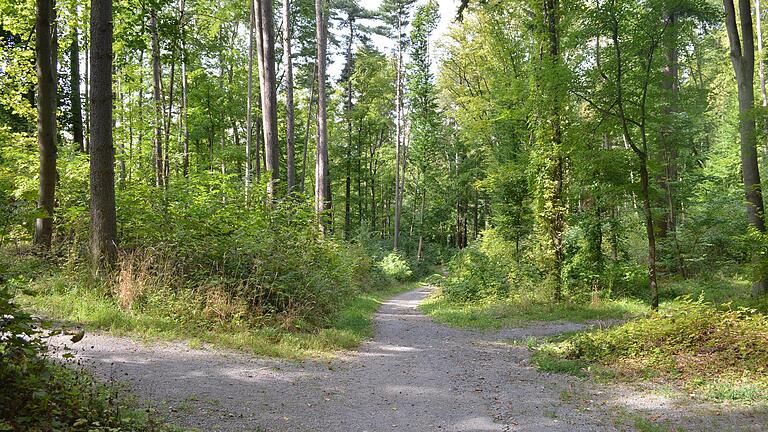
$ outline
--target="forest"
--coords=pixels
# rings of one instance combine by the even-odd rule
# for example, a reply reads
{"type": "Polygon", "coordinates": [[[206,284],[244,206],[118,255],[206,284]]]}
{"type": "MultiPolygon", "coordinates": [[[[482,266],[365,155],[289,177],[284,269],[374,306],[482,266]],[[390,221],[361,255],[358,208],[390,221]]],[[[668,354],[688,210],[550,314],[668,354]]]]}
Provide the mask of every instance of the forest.
{"type": "Polygon", "coordinates": [[[0,431],[98,430],[453,431],[519,430],[760,431],[768,427],[768,235],[762,186],[768,179],[768,99],[763,32],[768,29],[759,0],[0,0],[0,431]]]}

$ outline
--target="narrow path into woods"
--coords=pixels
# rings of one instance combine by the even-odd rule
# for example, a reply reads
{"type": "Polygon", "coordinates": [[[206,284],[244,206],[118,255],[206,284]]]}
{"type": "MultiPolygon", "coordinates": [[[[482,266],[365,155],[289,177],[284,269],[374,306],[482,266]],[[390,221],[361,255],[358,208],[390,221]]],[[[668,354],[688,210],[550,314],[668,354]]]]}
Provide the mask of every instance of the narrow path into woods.
{"type": "Polygon", "coordinates": [[[532,335],[540,336],[578,329],[579,325],[567,323],[544,324],[498,332],[470,332],[436,324],[418,312],[417,305],[431,290],[427,286],[389,299],[375,317],[377,335],[355,352],[330,362],[296,362],[252,357],[242,354],[190,348],[181,343],[148,346],[130,339],[90,334],[77,346],[77,356],[84,366],[104,378],[125,381],[138,396],[154,405],[174,423],[207,431],[233,431],[254,430],[277,431],[601,431],[630,430],[639,412],[645,417],[680,422],[689,430],[761,430],[765,416],[734,408],[727,412],[712,413],[708,407],[680,406],[663,397],[625,388],[605,389],[569,376],[545,374],[528,365],[528,349],[499,342],[505,339],[520,339],[532,335]]]}

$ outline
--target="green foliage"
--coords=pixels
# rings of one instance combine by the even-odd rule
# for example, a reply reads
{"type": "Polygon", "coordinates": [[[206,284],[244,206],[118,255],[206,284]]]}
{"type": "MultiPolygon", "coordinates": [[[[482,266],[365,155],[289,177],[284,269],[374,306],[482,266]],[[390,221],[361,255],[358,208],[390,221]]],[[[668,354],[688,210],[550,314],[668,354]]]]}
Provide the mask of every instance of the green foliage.
{"type": "Polygon", "coordinates": [[[378,267],[383,274],[388,278],[395,281],[403,281],[407,280],[412,276],[413,272],[410,267],[409,264],[399,252],[392,252],[391,253],[382,258],[377,264],[378,267]]]}
{"type": "Polygon", "coordinates": [[[543,366],[548,368],[552,363],[574,361],[583,366],[594,362],[628,378],[659,377],[669,379],[680,379],[714,399],[762,400],[766,397],[764,371],[768,355],[768,346],[763,342],[768,331],[768,317],[750,309],[719,309],[701,300],[694,301],[689,298],[683,298],[674,302],[665,304],[658,312],[610,329],[577,334],[568,337],[563,341],[546,344],[535,348],[543,366]]]}
{"type": "MultiPolygon", "coordinates": [[[[136,416],[137,411],[116,390],[99,383],[86,373],[71,369],[47,358],[46,338],[61,332],[49,330],[49,326],[33,319],[30,314],[21,310],[14,301],[15,291],[25,286],[23,276],[19,275],[18,269],[27,274],[35,272],[31,266],[21,266],[15,271],[0,269],[7,282],[0,284],[0,356],[0,429],[65,431],[76,430],[152,431],[168,429],[152,418],[136,416]]],[[[71,354],[63,353],[65,359],[71,354]]],[[[9,257],[3,254],[3,260],[9,257]]]]}

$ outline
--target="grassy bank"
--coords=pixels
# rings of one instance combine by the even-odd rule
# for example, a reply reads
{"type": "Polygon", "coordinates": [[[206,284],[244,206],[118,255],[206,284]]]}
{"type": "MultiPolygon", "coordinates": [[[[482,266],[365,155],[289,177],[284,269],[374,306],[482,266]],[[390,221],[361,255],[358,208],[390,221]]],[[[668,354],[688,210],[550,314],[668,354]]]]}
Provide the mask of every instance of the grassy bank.
{"type": "Polygon", "coordinates": [[[515,326],[522,326],[535,321],[550,321],[563,320],[575,322],[602,319],[628,319],[646,314],[650,311],[649,307],[641,301],[633,299],[610,299],[592,303],[581,304],[577,303],[555,303],[538,301],[522,298],[496,298],[473,302],[460,303],[449,300],[438,291],[421,305],[420,309],[438,322],[461,328],[494,329],[515,326]]]}
{"type": "Polygon", "coordinates": [[[731,309],[719,308],[702,300],[682,299],[664,304],[659,310],[646,317],[609,329],[569,335],[560,339],[532,345],[534,363],[542,370],[623,381],[647,381],[673,385],[696,397],[718,402],[735,401],[750,403],[768,403],[768,378],[765,373],[768,362],[768,316],[746,308],[731,309]]]}
{"type": "Polygon", "coordinates": [[[40,278],[31,285],[32,292],[19,296],[20,303],[26,308],[49,318],[83,326],[90,331],[98,330],[112,334],[136,337],[148,340],[187,340],[192,347],[207,343],[213,346],[240,350],[258,355],[295,359],[330,356],[336,351],[354,348],[364,339],[372,335],[372,317],[382,301],[400,292],[417,287],[414,283],[400,283],[381,290],[356,294],[351,298],[321,327],[303,328],[300,322],[290,323],[265,320],[259,327],[245,321],[227,322],[207,319],[190,306],[192,300],[179,293],[163,293],[165,300],[162,308],[150,306],[132,309],[121,308],[111,294],[79,282],[75,276],[58,273],[40,278]]]}

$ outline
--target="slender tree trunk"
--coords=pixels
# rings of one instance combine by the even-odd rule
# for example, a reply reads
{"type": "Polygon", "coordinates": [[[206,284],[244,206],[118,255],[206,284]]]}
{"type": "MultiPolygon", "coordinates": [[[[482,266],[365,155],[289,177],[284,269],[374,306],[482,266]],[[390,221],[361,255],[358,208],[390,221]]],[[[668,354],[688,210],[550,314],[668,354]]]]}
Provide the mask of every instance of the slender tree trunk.
{"type": "Polygon", "coordinates": [[[346,117],[347,131],[346,167],[345,190],[345,214],[344,237],[347,241],[350,237],[351,225],[351,169],[352,143],[352,110],[353,106],[352,97],[352,74],[354,69],[352,52],[354,40],[354,29],[355,27],[354,20],[350,19],[348,23],[350,33],[347,48],[346,59],[348,71],[347,82],[346,117]]]}
{"type": "Polygon", "coordinates": [[[174,98],[175,76],[176,64],[175,55],[171,55],[171,67],[168,92],[168,102],[166,119],[165,123],[164,150],[164,175],[165,185],[167,188],[170,175],[170,162],[169,158],[170,148],[170,133],[172,121],[173,102],[174,98]]]}
{"type": "Polygon", "coordinates": [[[56,110],[55,105],[56,83],[52,60],[52,5],[50,0],[37,0],[35,35],[36,70],[38,82],[38,98],[37,102],[38,120],[38,139],[40,168],[39,185],[38,207],[46,216],[36,218],[34,243],[45,250],[50,250],[53,227],[54,198],[57,173],[56,168],[57,151],[56,144],[56,110]]]}
{"type": "Polygon", "coordinates": [[[112,25],[112,0],[94,1],[91,10],[91,68],[93,75],[91,97],[91,104],[93,111],[91,118],[90,181],[91,207],[91,224],[90,253],[93,266],[99,269],[109,268],[115,261],[117,254],[116,244],[117,238],[114,177],[114,149],[112,139],[112,60],[113,56],[112,49],[113,30],[112,25]]]}
{"type": "Polygon", "coordinates": [[[399,246],[401,215],[400,195],[401,193],[400,186],[401,166],[403,157],[402,156],[402,79],[403,48],[402,33],[402,23],[400,15],[398,13],[398,24],[397,28],[398,34],[396,82],[395,84],[396,90],[396,125],[396,156],[395,161],[396,165],[395,174],[395,211],[394,220],[393,249],[397,250],[399,246]]]}
{"type": "MultiPolygon", "coordinates": [[[[765,232],[764,213],[764,204],[762,195],[757,156],[755,122],[753,114],[754,104],[754,52],[753,31],[751,9],[749,0],[739,0],[739,15],[743,40],[740,41],[733,0],[723,0],[726,14],[726,25],[730,46],[730,56],[737,83],[739,106],[739,127],[741,147],[741,156],[742,172],[746,201],[747,218],[750,225],[760,232],[765,232]]],[[[752,290],[753,296],[760,296],[766,294],[766,282],[764,277],[753,283],[752,290]]],[[[757,263],[759,257],[754,253],[753,260],[757,263]]]]}
{"type": "Polygon", "coordinates": [[[326,48],[327,44],[326,29],[327,23],[325,17],[324,0],[315,0],[317,49],[317,68],[318,92],[316,162],[315,191],[315,208],[319,218],[321,232],[326,236],[329,232],[328,214],[331,208],[331,200],[330,181],[328,177],[328,145],[326,95],[326,48]]]}
{"type": "MultiPolygon", "coordinates": [[[[118,157],[119,172],[118,183],[120,190],[124,190],[126,185],[126,180],[127,174],[126,172],[125,147],[123,140],[119,140],[118,147],[118,151],[119,159],[118,157]]],[[[124,94],[122,90],[122,81],[119,77],[117,84],[118,102],[122,108],[126,105],[123,98],[124,94]]],[[[116,131],[114,117],[113,115],[112,124],[112,129],[116,131]]],[[[120,118],[120,123],[123,124],[122,110],[119,114],[120,118]]]]}
{"type": "Polygon", "coordinates": [[[163,105],[162,98],[160,52],[157,18],[157,11],[152,10],[150,14],[150,25],[152,33],[151,37],[153,72],[153,88],[155,115],[154,124],[154,149],[153,153],[155,176],[155,183],[156,187],[164,187],[164,177],[163,148],[163,105]]]}
{"type": "Polygon", "coordinates": [[[85,152],[88,153],[90,146],[90,115],[91,111],[90,106],[90,33],[90,25],[88,24],[89,20],[85,20],[86,28],[84,34],[85,62],[85,75],[84,79],[85,95],[85,120],[84,124],[85,128],[85,134],[84,138],[85,144],[85,152]]]}
{"type": "Polygon", "coordinates": [[[185,16],[185,0],[179,0],[180,27],[181,53],[181,82],[182,86],[181,115],[183,142],[183,176],[187,179],[189,172],[189,145],[188,114],[188,97],[187,84],[186,61],[186,46],[185,39],[186,35],[185,16]]]}
{"type": "Polygon", "coordinates": [[[76,21],[73,25],[72,42],[70,46],[70,85],[71,89],[70,93],[73,139],[77,145],[79,152],[85,152],[85,146],[83,132],[82,104],[80,90],[80,63],[79,35],[76,21]]]}
{"type": "Polygon", "coordinates": [[[758,49],[758,58],[759,72],[760,88],[762,100],[762,107],[768,107],[768,95],[766,92],[766,85],[765,70],[763,54],[762,23],[762,17],[761,4],[760,0],[754,0],[755,4],[756,18],[756,25],[758,49]]]}
{"type": "Polygon", "coordinates": [[[310,94],[307,109],[307,119],[305,131],[305,137],[303,149],[302,172],[300,187],[302,195],[305,191],[305,182],[307,170],[307,166],[308,144],[310,135],[310,131],[312,114],[312,106],[315,94],[315,84],[317,68],[317,63],[315,62],[313,66],[313,72],[310,80],[310,94]]]}
{"type": "MultiPolygon", "coordinates": [[[[249,203],[251,185],[252,181],[252,156],[253,126],[253,72],[254,50],[255,5],[255,0],[250,0],[250,7],[248,37],[248,65],[247,88],[247,102],[246,125],[246,143],[245,148],[246,158],[245,181],[245,190],[246,204],[249,203]]],[[[257,157],[257,167],[259,162],[257,157]]]]}
{"type": "Polygon", "coordinates": [[[294,113],[294,93],[293,70],[291,50],[291,27],[290,0],[283,0],[283,61],[285,69],[285,94],[286,116],[286,148],[287,156],[286,160],[287,168],[287,184],[289,193],[292,193],[295,187],[295,152],[294,113]]]}
{"type": "Polygon", "coordinates": [[[273,6],[271,0],[257,0],[256,25],[258,30],[257,41],[257,50],[259,62],[259,70],[264,143],[265,169],[271,173],[271,179],[267,187],[267,192],[270,198],[274,198],[276,194],[277,183],[279,179],[279,154],[277,124],[277,100],[275,66],[275,54],[273,6]]]}

